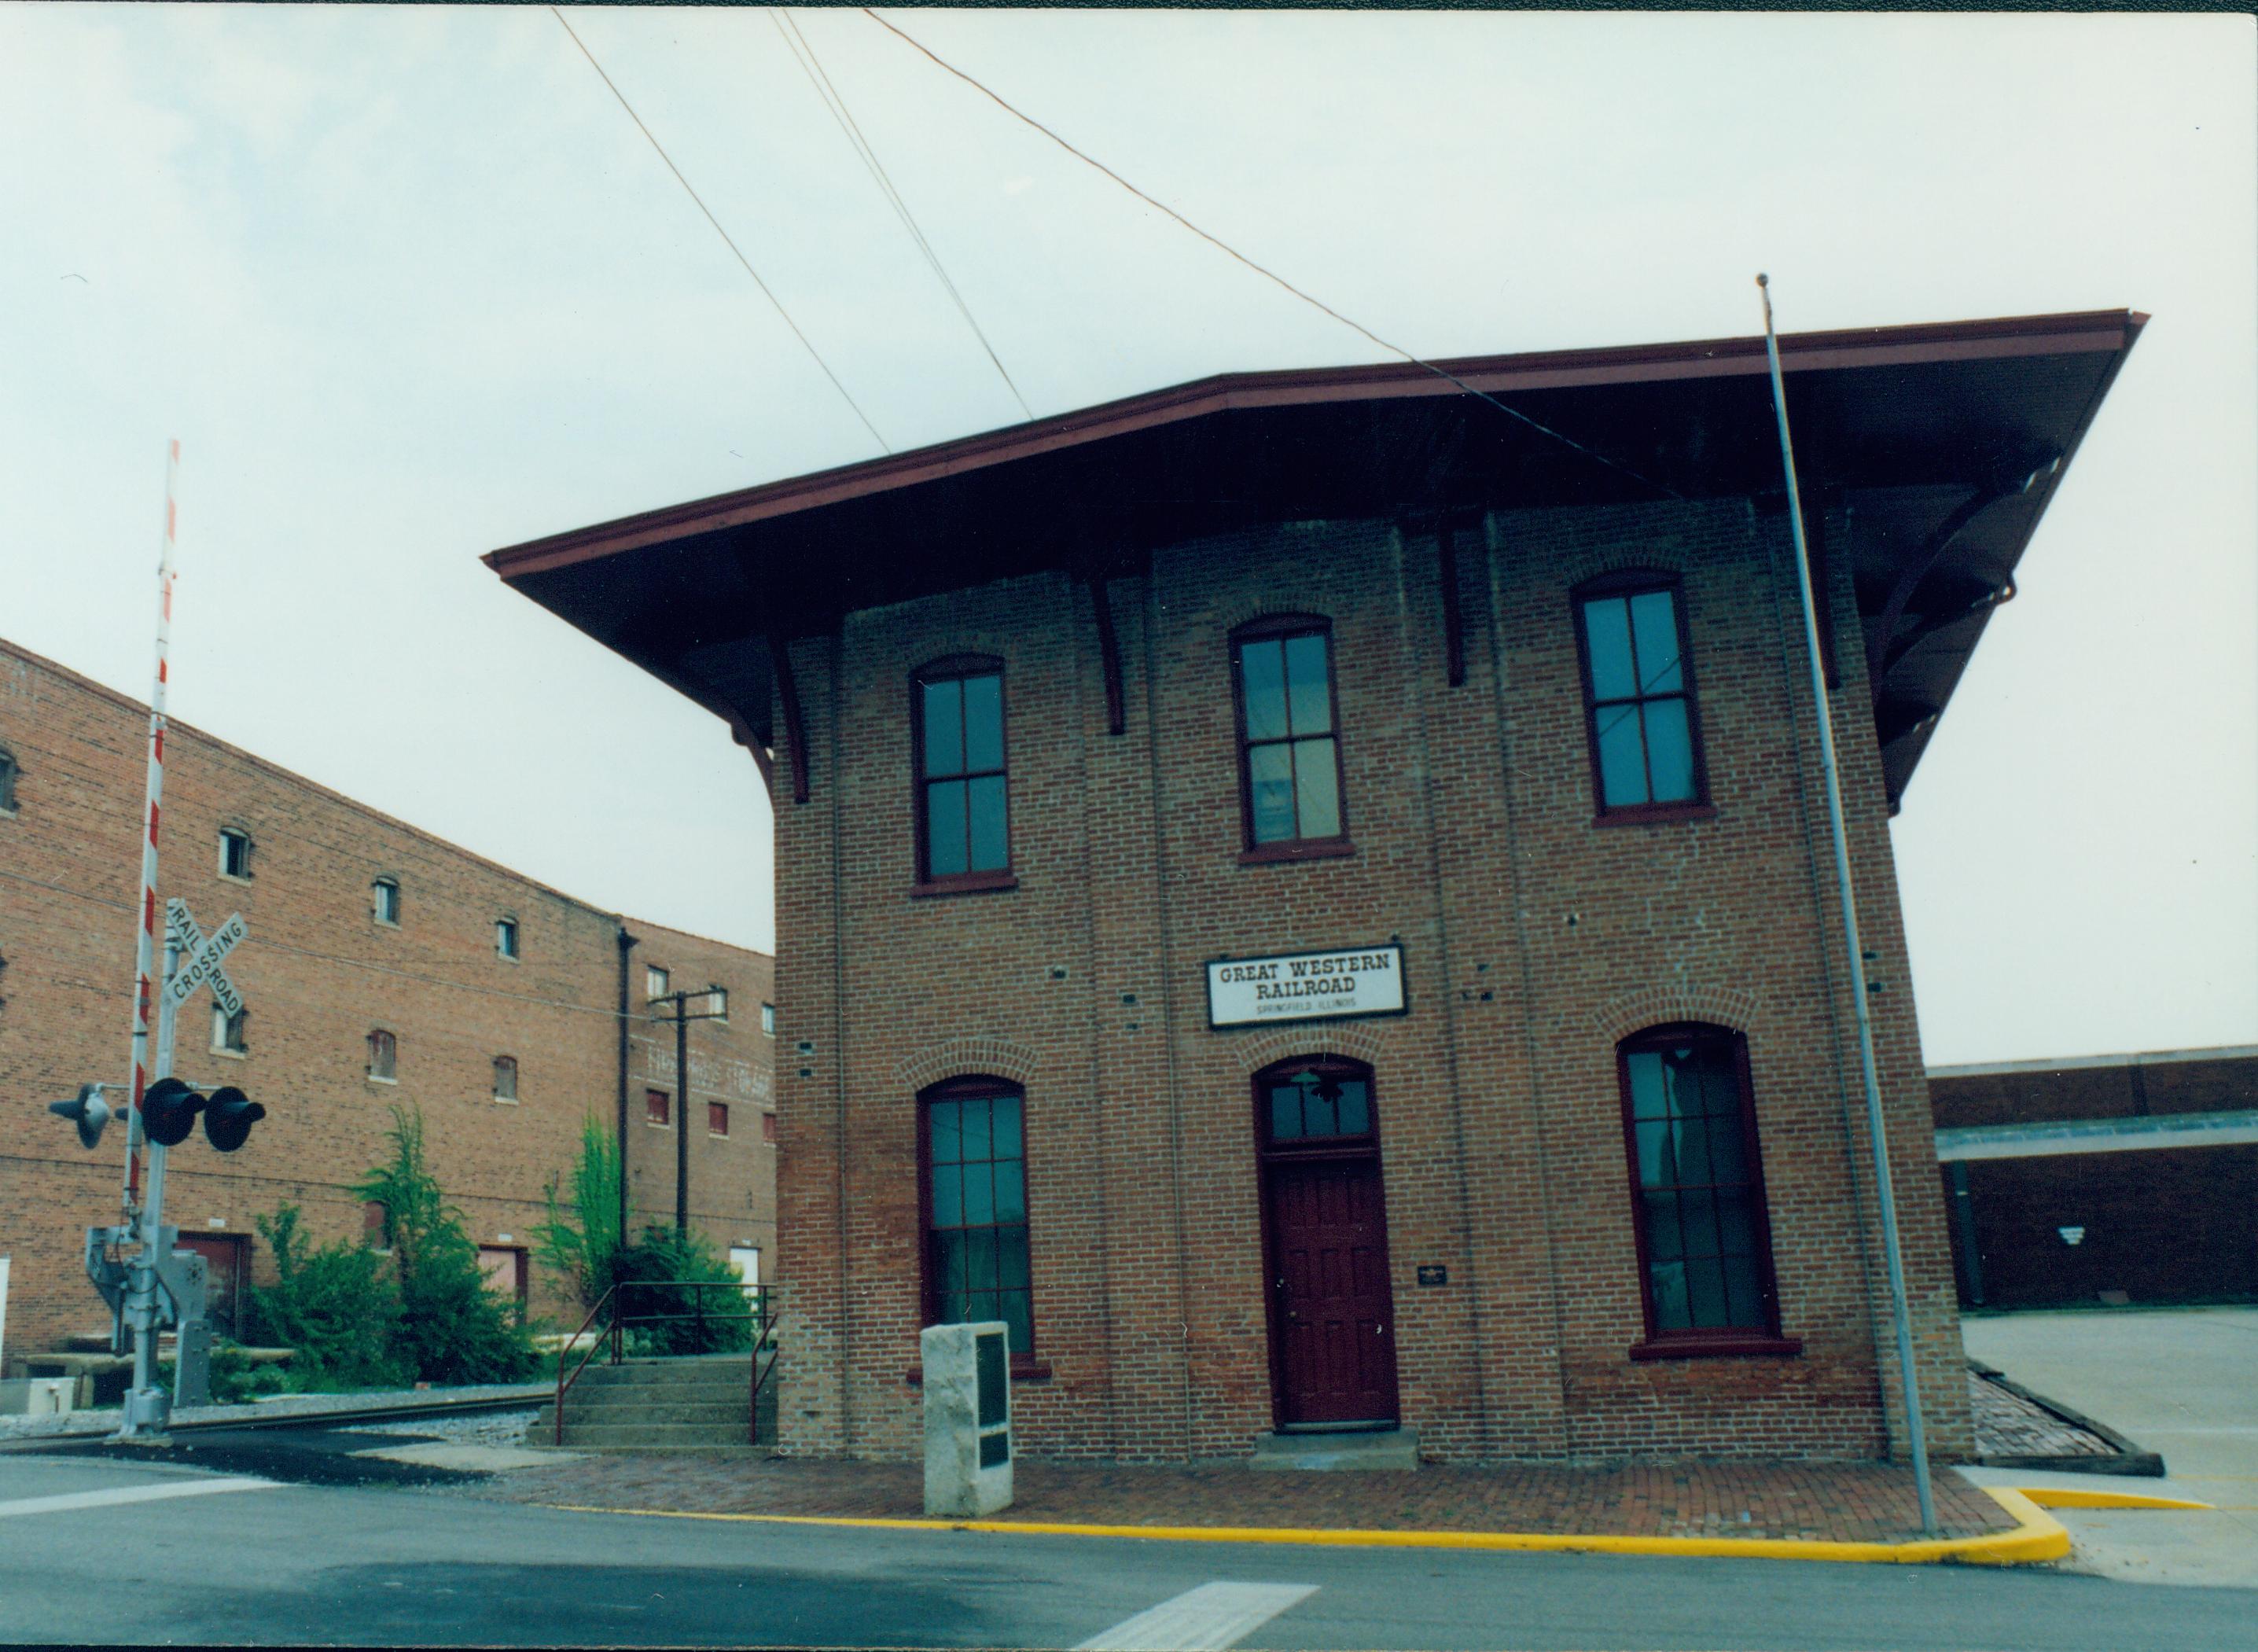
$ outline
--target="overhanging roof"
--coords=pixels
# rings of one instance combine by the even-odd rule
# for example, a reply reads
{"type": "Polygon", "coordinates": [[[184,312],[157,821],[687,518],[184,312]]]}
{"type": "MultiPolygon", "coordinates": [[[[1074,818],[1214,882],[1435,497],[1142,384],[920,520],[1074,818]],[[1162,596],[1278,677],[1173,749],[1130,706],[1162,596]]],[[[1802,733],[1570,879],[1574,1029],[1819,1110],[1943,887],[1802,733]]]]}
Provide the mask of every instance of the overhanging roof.
{"type": "MultiPolygon", "coordinates": [[[[770,747],[770,638],[825,633],[848,611],[1050,568],[1133,572],[1154,546],[1269,521],[1688,498],[1778,497],[1782,485],[1763,341],[1747,338],[1458,360],[1439,367],[1569,440],[1559,441],[1425,368],[1409,364],[1229,374],[877,459],[666,508],[494,551],[484,560],[515,587],[728,720],[742,740],[770,747]]],[[[1850,561],[1878,687],[1874,716],[1892,800],[1900,794],[2041,515],[2146,317],[2114,311],[1784,336],[1781,347],[1804,496],[1849,507],[1849,530],[1827,553],[1850,561]]]]}

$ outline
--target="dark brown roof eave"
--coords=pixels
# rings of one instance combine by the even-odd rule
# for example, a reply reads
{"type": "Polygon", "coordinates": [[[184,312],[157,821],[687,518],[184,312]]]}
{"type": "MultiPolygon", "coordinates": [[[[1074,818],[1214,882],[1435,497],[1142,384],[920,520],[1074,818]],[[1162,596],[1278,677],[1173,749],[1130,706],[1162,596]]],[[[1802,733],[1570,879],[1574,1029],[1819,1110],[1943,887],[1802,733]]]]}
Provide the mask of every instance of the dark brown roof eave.
{"type": "MultiPolygon", "coordinates": [[[[1465,394],[1452,378],[1483,392],[1505,393],[1654,381],[1750,375],[1767,371],[1761,336],[1676,343],[1455,359],[1434,363],[1452,378],[1409,362],[1224,374],[919,449],[642,513],[494,550],[481,559],[504,580],[514,580],[628,551],[812,509],[1224,410],[1465,394]]],[[[2125,351],[2148,317],[2138,311],[2113,310],[1784,335],[1780,340],[1783,371],[1796,372],[2028,355],[2125,351]]]]}

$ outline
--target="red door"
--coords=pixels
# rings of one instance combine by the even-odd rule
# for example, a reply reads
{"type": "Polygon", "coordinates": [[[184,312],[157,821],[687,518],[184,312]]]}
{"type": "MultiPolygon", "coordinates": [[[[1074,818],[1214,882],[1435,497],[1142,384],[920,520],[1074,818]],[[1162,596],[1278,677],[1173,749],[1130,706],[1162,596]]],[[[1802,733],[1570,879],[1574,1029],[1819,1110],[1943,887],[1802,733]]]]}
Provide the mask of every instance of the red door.
{"type": "Polygon", "coordinates": [[[1398,1419],[1395,1361],[1380,1164],[1376,1155],[1304,1159],[1274,1158],[1266,1165],[1273,1280],[1273,1338],[1279,1425],[1394,1424],[1398,1419]]]}

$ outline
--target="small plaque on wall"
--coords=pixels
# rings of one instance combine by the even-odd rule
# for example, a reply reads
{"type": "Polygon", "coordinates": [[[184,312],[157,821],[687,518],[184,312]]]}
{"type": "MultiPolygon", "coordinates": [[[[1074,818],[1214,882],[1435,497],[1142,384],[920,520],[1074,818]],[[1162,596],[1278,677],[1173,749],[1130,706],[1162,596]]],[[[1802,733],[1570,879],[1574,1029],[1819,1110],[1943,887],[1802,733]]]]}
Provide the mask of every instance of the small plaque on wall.
{"type": "Polygon", "coordinates": [[[1442,1264],[1419,1264],[1417,1271],[1417,1283],[1422,1287],[1442,1286],[1448,1285],[1448,1268],[1442,1264]]]}

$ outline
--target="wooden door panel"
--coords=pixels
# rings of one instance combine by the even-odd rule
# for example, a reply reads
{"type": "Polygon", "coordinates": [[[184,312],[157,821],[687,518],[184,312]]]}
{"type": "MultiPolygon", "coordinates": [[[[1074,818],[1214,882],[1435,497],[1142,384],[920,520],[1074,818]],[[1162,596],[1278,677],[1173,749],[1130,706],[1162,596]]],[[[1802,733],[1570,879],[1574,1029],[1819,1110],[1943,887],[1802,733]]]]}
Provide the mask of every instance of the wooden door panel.
{"type": "Polygon", "coordinates": [[[1396,1414],[1396,1380],[1384,1213],[1376,1158],[1308,1162],[1273,1161],[1267,1171],[1274,1260],[1274,1332],[1278,1350],[1279,1413],[1282,1423],[1393,1421],[1396,1414]]]}

